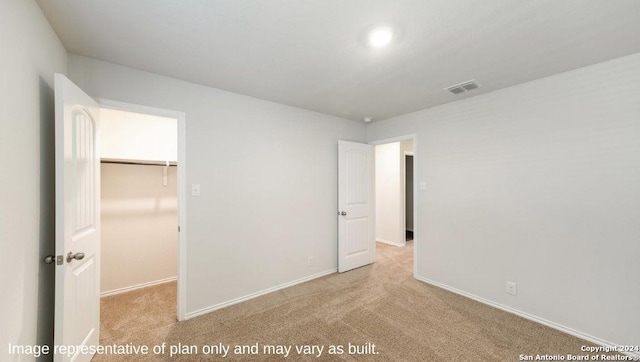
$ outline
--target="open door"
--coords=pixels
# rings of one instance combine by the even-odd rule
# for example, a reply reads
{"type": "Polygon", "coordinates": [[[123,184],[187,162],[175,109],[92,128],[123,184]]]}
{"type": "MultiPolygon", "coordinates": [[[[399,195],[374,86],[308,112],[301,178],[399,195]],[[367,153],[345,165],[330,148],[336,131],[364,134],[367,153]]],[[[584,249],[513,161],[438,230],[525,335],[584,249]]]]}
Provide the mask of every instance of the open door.
{"type": "Polygon", "coordinates": [[[372,145],[343,141],[338,141],[338,205],[339,209],[338,214],[338,272],[343,272],[375,262],[375,226],[374,149],[372,145]]]}
{"type": "Polygon", "coordinates": [[[97,346],[99,342],[99,299],[100,261],[99,257],[100,239],[100,163],[97,149],[99,118],[99,105],[63,75],[55,73],[55,110],[56,242],[55,303],[54,341],[55,346],[74,346],[73,353],[56,354],[53,361],[90,361],[93,355],[82,351],[83,347],[97,346]]]}

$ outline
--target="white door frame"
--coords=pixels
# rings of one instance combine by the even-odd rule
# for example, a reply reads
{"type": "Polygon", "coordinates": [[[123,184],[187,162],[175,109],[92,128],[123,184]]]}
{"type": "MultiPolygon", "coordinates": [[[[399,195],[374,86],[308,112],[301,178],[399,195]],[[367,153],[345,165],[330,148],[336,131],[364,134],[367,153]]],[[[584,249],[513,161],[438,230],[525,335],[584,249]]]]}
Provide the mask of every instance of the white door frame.
{"type": "MultiPolygon", "coordinates": [[[[413,197],[414,201],[413,206],[413,214],[414,224],[413,222],[414,236],[413,241],[414,247],[413,254],[414,258],[413,269],[413,273],[414,279],[417,275],[418,265],[417,251],[419,247],[418,236],[420,235],[418,232],[418,195],[419,187],[418,189],[419,182],[417,182],[418,167],[418,138],[416,133],[407,135],[384,139],[369,141],[369,144],[376,146],[377,145],[413,140],[413,154],[414,158],[413,162],[414,180],[413,188],[414,192],[413,197]]],[[[401,212],[402,216],[401,225],[405,225],[402,229],[406,229],[404,211],[404,207],[401,212]]],[[[406,236],[403,234],[401,240],[405,240],[406,236]]],[[[405,230],[401,230],[402,234],[407,232],[405,230]]],[[[402,176],[403,181],[405,176],[402,176]]]]}
{"type": "Polygon", "coordinates": [[[106,99],[96,98],[100,107],[118,110],[134,112],[177,119],[177,142],[178,154],[177,183],[178,217],[179,232],[178,235],[178,258],[177,263],[178,267],[177,274],[177,319],[181,321],[185,320],[186,311],[186,307],[187,245],[186,182],[186,113],[182,112],[116,101],[106,99]]]}

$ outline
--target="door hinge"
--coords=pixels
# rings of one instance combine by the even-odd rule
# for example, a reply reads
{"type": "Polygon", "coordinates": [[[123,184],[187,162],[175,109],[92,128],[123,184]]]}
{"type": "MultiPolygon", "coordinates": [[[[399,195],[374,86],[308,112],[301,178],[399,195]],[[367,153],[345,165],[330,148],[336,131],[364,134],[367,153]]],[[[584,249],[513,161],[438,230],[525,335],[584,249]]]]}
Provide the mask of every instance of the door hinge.
{"type": "Polygon", "coordinates": [[[178,232],[182,231],[180,230],[180,226],[178,226],[178,232]]]}

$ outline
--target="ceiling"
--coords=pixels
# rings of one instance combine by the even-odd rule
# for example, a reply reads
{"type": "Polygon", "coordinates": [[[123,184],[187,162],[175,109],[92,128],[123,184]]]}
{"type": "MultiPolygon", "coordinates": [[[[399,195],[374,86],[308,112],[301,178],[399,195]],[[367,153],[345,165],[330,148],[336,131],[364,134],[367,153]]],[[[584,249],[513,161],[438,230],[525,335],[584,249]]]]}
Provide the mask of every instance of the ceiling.
{"type": "Polygon", "coordinates": [[[69,52],[196,83],[354,120],[368,116],[380,120],[468,97],[640,51],[640,0],[269,0],[38,0],[39,5],[69,52]],[[379,25],[392,26],[397,36],[388,48],[372,49],[366,45],[367,31],[379,25]],[[455,96],[442,89],[475,78],[482,88],[455,96]]]}

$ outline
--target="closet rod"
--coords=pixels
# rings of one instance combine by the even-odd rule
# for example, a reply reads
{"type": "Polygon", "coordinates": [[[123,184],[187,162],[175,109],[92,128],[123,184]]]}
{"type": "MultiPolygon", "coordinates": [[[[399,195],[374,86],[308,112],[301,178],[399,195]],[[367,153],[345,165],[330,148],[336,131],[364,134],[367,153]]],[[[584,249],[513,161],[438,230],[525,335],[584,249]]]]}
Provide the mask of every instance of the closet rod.
{"type": "MultiPolygon", "coordinates": [[[[110,164],[117,164],[138,165],[161,166],[166,166],[166,162],[158,161],[139,161],[121,160],[117,160],[103,159],[102,158],[101,163],[110,164]]],[[[169,166],[177,166],[177,162],[171,162],[170,161],[169,166]]]]}

